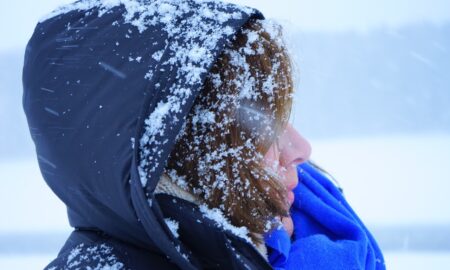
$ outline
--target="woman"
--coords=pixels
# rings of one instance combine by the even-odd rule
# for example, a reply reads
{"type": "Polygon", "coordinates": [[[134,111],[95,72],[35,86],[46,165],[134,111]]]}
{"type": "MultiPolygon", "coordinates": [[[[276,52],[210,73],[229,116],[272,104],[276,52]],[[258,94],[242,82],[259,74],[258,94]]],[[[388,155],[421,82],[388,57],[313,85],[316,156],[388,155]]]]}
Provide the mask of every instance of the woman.
{"type": "MultiPolygon", "coordinates": [[[[23,72],[24,97],[23,102],[42,174],[49,186],[67,206],[70,225],[75,228],[55,260],[46,269],[269,269],[287,266],[267,257],[279,251],[269,240],[286,241],[286,237],[277,237],[274,232],[294,232],[293,240],[301,240],[289,216],[289,205],[296,202],[291,192],[297,182],[294,166],[309,158],[309,146],[287,122],[289,115],[293,90],[289,60],[280,38],[279,28],[265,20],[262,14],[256,10],[218,1],[182,0],[118,1],[82,0],[62,7],[41,20],[27,46],[23,72]]],[[[303,253],[286,256],[296,263],[303,253]]]]}

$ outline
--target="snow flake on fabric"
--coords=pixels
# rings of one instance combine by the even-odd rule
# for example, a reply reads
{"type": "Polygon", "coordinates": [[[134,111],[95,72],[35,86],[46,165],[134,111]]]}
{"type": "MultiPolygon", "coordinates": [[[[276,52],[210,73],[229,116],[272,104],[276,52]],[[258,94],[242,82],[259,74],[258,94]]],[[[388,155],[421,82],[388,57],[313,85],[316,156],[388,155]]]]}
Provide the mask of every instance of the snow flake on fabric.
{"type": "Polygon", "coordinates": [[[165,218],[164,220],[170,230],[175,237],[178,238],[179,236],[178,230],[179,228],[179,224],[178,222],[174,220],[169,218],[165,218]]]}
{"type": "Polygon", "coordinates": [[[200,205],[199,208],[200,210],[206,218],[213,220],[220,228],[230,232],[239,237],[245,240],[249,243],[252,244],[252,242],[249,236],[249,232],[247,228],[243,226],[241,227],[237,227],[231,224],[229,220],[225,217],[221,210],[216,208],[212,209],[208,208],[208,206],[206,205],[200,205]]]}
{"type": "Polygon", "coordinates": [[[118,261],[116,257],[113,253],[113,248],[105,244],[94,245],[90,245],[80,244],[71,250],[68,255],[66,259],[66,263],[64,269],[81,269],[104,270],[121,270],[125,269],[123,263],[118,261]]]}

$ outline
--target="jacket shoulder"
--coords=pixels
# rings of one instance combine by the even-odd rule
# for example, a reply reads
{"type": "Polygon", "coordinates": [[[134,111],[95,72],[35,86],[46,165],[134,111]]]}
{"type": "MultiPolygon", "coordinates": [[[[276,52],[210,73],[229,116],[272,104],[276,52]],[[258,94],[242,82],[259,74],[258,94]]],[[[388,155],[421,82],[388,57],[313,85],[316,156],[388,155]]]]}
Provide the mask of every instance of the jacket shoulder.
{"type": "Polygon", "coordinates": [[[45,270],[65,270],[78,269],[119,270],[169,269],[179,269],[174,265],[166,257],[149,250],[143,249],[118,240],[97,232],[83,231],[74,231],[69,237],[57,257],[45,267],[45,270]]]}
{"type": "Polygon", "coordinates": [[[50,263],[45,269],[47,270],[68,269],[108,269],[121,270],[130,269],[120,257],[114,247],[105,243],[99,243],[89,244],[81,243],[66,251],[59,254],[57,258],[50,263]]]}

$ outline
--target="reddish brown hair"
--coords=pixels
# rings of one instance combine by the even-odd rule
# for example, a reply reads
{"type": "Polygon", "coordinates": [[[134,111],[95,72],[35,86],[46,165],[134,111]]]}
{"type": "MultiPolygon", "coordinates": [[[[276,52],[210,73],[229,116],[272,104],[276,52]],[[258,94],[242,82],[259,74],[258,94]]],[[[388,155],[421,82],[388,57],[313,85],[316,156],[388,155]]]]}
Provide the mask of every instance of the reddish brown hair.
{"type": "Polygon", "coordinates": [[[253,233],[263,233],[270,229],[274,217],[287,215],[286,191],[277,177],[266,169],[263,156],[284,128],[289,118],[292,102],[293,84],[291,74],[291,63],[281,39],[281,27],[265,26],[266,21],[249,20],[218,58],[207,77],[202,90],[185,122],[184,132],[180,134],[174,149],[169,158],[166,169],[167,174],[182,176],[189,191],[199,196],[209,207],[221,209],[234,226],[245,226],[253,233]],[[249,93],[243,93],[247,78],[243,77],[244,73],[251,75],[252,87],[252,96],[242,97],[249,93]],[[236,63],[237,56],[244,60],[244,65],[236,63]]]}

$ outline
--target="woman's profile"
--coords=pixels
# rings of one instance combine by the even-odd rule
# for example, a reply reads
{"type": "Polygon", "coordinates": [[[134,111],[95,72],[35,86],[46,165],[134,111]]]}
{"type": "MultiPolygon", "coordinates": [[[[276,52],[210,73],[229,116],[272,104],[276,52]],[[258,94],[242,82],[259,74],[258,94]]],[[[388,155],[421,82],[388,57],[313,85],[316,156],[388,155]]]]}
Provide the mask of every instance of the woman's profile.
{"type": "Polygon", "coordinates": [[[70,224],[74,229],[54,261],[50,262],[46,269],[384,269],[383,257],[374,239],[347,203],[340,192],[317,166],[309,160],[311,149],[309,144],[289,122],[293,91],[292,66],[282,38],[282,29],[255,9],[213,0],[127,0],[117,1],[81,0],[55,10],[38,24],[27,46],[23,74],[23,103],[42,174],[48,185],[67,206],[70,224]]]}

